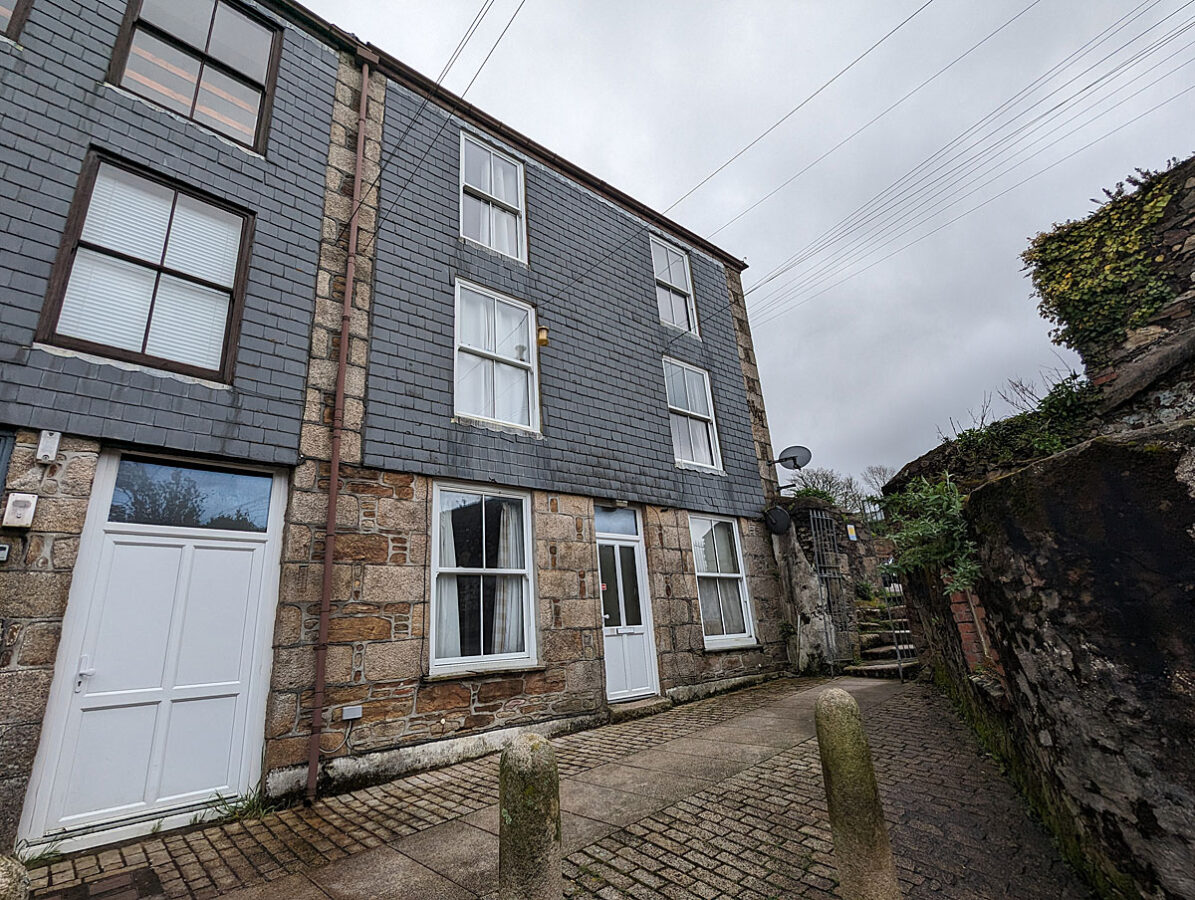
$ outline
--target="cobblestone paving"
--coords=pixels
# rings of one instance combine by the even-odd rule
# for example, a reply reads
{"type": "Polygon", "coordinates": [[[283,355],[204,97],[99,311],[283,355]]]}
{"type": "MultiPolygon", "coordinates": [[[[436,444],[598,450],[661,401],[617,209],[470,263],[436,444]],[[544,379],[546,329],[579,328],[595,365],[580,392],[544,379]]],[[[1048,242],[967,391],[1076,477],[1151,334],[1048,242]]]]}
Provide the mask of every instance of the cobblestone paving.
{"type": "MultiPolygon", "coordinates": [[[[660,715],[554,738],[561,775],[566,838],[566,894],[572,897],[708,898],[836,897],[821,775],[810,717],[817,681],[788,679],[672,709],[660,715]],[[626,809],[614,809],[606,799],[630,801],[626,809]]],[[[203,827],[65,859],[33,872],[35,897],[58,900],[206,897],[235,893],[239,899],[489,897],[495,885],[497,757],[492,756],[272,814],[261,820],[203,827]]],[[[937,694],[925,687],[842,681],[860,694],[898,864],[908,898],[1082,898],[1090,896],[1058,858],[1043,830],[1028,819],[1018,798],[937,694]]]]}

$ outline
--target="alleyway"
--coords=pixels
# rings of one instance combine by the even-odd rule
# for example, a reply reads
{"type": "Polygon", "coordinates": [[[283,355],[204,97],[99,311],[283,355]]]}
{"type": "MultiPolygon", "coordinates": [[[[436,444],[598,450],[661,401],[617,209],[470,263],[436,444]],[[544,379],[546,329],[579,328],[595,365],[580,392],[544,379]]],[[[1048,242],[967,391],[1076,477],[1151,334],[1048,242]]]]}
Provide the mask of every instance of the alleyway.
{"type": "MultiPolygon", "coordinates": [[[[837,896],[811,710],[822,681],[784,680],[673,709],[657,716],[554,739],[561,771],[566,894],[575,897],[831,898],[837,896]]],[[[64,860],[34,872],[35,897],[63,900],[230,896],[243,900],[294,900],[489,897],[497,886],[497,756],[361,790],[254,821],[209,827],[64,860]]],[[[900,873],[908,898],[1083,898],[1091,896],[1060,859],[1042,828],[1029,819],[1020,800],[941,697],[927,687],[857,679],[837,680],[859,699],[870,737],[900,873]]]]}

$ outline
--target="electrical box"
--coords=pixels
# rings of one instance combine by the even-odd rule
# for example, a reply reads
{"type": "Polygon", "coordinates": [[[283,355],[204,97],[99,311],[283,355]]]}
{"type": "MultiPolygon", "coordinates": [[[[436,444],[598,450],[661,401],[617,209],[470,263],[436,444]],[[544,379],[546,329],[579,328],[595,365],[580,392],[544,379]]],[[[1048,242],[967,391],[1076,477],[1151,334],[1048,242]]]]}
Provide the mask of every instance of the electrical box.
{"type": "Polygon", "coordinates": [[[21,528],[30,528],[32,524],[37,503],[37,495],[29,493],[11,493],[4,511],[2,527],[21,528]]]}
{"type": "Polygon", "coordinates": [[[342,721],[350,721],[362,718],[363,714],[363,709],[361,705],[348,706],[343,707],[341,713],[342,721]]]}
{"type": "Polygon", "coordinates": [[[10,549],[10,545],[6,544],[0,544],[0,564],[8,561],[10,549]]]}
{"type": "Polygon", "coordinates": [[[39,463],[51,463],[56,460],[61,436],[60,432],[42,430],[40,434],[36,457],[39,463]]]}

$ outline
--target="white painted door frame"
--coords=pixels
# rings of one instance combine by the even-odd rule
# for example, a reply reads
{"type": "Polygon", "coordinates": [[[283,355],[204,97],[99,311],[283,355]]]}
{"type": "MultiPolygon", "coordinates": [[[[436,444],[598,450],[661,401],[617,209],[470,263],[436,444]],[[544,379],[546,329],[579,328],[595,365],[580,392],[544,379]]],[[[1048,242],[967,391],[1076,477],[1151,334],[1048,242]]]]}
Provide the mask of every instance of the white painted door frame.
{"type": "MultiPolygon", "coordinates": [[[[251,633],[252,649],[244,718],[241,723],[240,784],[236,786],[242,794],[260,784],[264,757],[265,717],[272,663],[272,640],[277,604],[288,480],[285,472],[220,462],[218,468],[270,475],[272,479],[266,534],[217,530],[122,524],[110,529],[108,519],[121,453],[106,449],[99,459],[75,566],[42,730],[18,830],[18,838],[33,847],[51,844],[61,850],[77,850],[136,837],[160,828],[173,828],[213,813],[209,800],[174,809],[150,811],[143,815],[93,824],[70,831],[46,832],[64,738],[72,712],[74,689],[92,610],[92,597],[104,554],[106,534],[118,529],[121,534],[169,537],[181,535],[194,537],[197,532],[230,544],[239,540],[264,545],[264,559],[260,575],[259,602],[251,633]]],[[[137,453],[137,457],[168,464],[207,465],[206,461],[183,457],[137,453]]]]}
{"type": "MultiPolygon", "coordinates": [[[[612,702],[621,702],[659,694],[658,654],[654,625],[654,606],[650,593],[645,546],[643,516],[636,508],[636,535],[596,532],[596,542],[599,548],[599,605],[602,601],[600,561],[600,546],[611,545],[617,547],[634,547],[642,620],[645,631],[647,664],[651,682],[648,689],[629,695],[611,696],[610,688],[609,669],[606,668],[606,689],[607,699],[612,702]]],[[[603,627],[603,638],[607,643],[611,637],[617,638],[617,628],[603,627]]],[[[609,656],[607,652],[604,664],[608,666],[609,656]]],[[[619,589],[621,596],[621,583],[619,589]]]]}

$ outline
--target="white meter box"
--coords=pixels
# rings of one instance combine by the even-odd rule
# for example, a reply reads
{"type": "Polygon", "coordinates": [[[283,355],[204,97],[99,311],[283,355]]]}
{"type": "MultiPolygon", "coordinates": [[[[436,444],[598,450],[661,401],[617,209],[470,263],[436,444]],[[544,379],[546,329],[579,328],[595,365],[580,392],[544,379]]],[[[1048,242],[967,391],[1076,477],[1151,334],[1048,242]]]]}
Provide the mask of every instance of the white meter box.
{"type": "Polygon", "coordinates": [[[2,523],[3,527],[20,528],[28,528],[32,525],[37,503],[37,495],[29,493],[11,493],[5,508],[2,523]]]}

